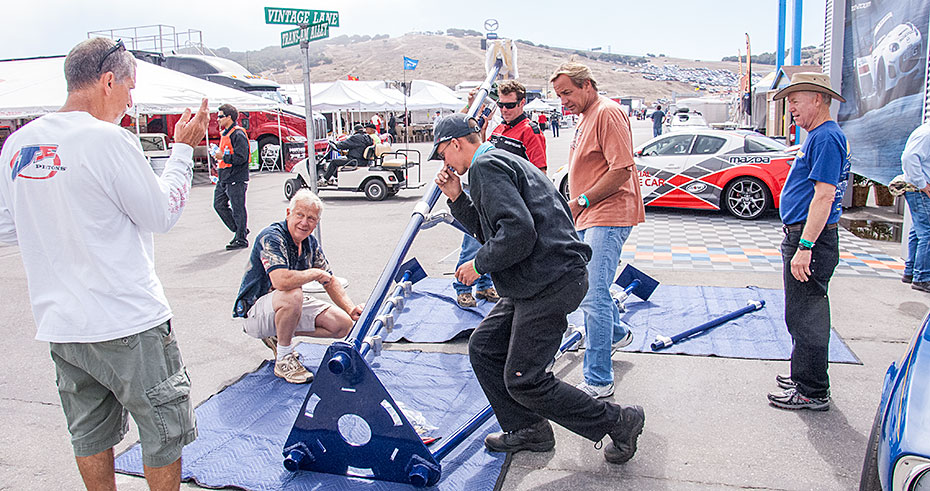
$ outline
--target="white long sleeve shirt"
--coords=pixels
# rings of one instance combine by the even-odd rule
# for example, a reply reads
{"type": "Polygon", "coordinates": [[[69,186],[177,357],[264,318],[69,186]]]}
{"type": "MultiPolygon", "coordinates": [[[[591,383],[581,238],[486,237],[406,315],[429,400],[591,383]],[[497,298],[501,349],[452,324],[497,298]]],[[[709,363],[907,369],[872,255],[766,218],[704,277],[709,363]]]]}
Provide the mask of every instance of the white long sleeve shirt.
{"type": "Polygon", "coordinates": [[[907,141],[901,158],[902,168],[906,181],[920,189],[925,188],[930,180],[930,123],[924,123],[919,126],[912,132],[907,141]]]}
{"type": "Polygon", "coordinates": [[[54,342],[96,342],[115,339],[147,330],[171,318],[172,314],[154,267],[153,232],[167,232],[179,219],[189,193],[192,175],[192,147],[177,143],[160,179],[156,176],[144,156],[138,138],[119,126],[98,120],[86,112],[64,112],[45,115],[10,135],[0,153],[0,242],[18,243],[26,272],[30,298],[37,327],[36,340],[54,342]]]}

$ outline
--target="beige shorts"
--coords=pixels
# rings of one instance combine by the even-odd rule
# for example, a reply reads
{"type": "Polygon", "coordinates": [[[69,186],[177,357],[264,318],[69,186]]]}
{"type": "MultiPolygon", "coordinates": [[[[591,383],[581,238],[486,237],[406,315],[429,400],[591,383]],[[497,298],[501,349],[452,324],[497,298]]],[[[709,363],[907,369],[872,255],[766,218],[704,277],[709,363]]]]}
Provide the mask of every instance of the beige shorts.
{"type": "MultiPolygon", "coordinates": [[[[274,320],[275,314],[272,299],[275,292],[273,291],[258,298],[248,312],[243,324],[243,329],[246,334],[259,339],[276,335],[274,320]]],[[[333,305],[313,297],[310,293],[303,291],[304,298],[301,316],[295,333],[311,333],[315,331],[315,318],[333,305]]]]}

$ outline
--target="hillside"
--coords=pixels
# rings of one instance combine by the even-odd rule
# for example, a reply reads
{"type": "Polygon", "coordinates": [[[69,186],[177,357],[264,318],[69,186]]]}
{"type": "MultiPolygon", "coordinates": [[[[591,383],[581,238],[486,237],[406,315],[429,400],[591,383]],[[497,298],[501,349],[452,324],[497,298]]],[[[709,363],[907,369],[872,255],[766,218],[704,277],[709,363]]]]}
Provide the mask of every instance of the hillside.
{"type": "MultiPolygon", "coordinates": [[[[405,75],[409,78],[433,80],[452,87],[465,80],[481,80],[485,77],[484,66],[485,52],[480,49],[481,38],[476,36],[453,36],[430,33],[410,33],[400,37],[374,36],[344,36],[311,43],[311,77],[313,81],[334,81],[352,76],[364,80],[403,80],[402,60],[404,55],[420,60],[417,69],[405,75]]],[[[574,56],[591,68],[601,89],[611,96],[642,96],[648,101],[680,95],[701,95],[691,84],[672,80],[648,80],[643,78],[639,66],[591,59],[585,56],[604,56],[599,53],[581,52],[532,44],[528,41],[518,41],[518,65],[520,80],[530,89],[546,91],[549,77],[558,65],[574,56]]],[[[302,79],[301,53],[298,47],[284,48],[268,47],[259,51],[238,53],[223,49],[217,50],[218,55],[234,59],[252,70],[281,83],[300,83],[302,79]]],[[[683,68],[725,69],[735,74],[739,71],[737,62],[689,60],[660,57],[640,58],[655,66],[674,65],[683,68]]],[[[770,65],[754,65],[754,73],[761,75],[773,69],[770,65]]]]}

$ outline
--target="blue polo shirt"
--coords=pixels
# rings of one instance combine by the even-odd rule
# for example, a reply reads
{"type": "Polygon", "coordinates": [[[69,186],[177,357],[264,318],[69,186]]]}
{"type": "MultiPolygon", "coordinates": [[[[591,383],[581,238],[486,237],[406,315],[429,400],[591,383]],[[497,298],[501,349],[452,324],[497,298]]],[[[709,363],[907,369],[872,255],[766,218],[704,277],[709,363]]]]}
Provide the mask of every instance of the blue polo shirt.
{"type": "Polygon", "coordinates": [[[316,238],[311,235],[304,240],[299,251],[287,227],[286,220],[272,224],[261,231],[256,238],[252,249],[246,271],[243,277],[233,310],[233,317],[246,317],[249,310],[258,298],[272,291],[273,289],[269,273],[277,269],[284,268],[291,270],[305,270],[313,268],[322,269],[331,274],[330,266],[316,238]]]}
{"type": "Polygon", "coordinates": [[[780,203],[780,216],[784,224],[792,224],[807,221],[809,207],[814,195],[814,187],[816,182],[828,183],[837,187],[827,224],[837,223],[842,212],[841,202],[846,189],[851,165],[849,147],[845,136],[837,123],[830,120],[813,129],[797,154],[781,192],[780,203]]]}

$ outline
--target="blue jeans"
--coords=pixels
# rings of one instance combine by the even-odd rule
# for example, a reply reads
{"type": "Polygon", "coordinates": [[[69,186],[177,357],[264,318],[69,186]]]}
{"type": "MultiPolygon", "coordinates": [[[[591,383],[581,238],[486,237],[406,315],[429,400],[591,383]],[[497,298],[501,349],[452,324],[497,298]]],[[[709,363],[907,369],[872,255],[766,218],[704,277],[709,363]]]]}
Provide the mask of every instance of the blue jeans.
{"type": "Polygon", "coordinates": [[[595,226],[578,232],[579,237],[592,248],[592,257],[588,264],[588,291],[580,305],[583,312],[586,331],[586,350],[584,355],[583,372],[585,380],[589,385],[604,386],[614,382],[611,358],[611,345],[627,335],[628,329],[625,323],[621,321],[619,311],[610,294],[609,288],[615,277],[623,246],[632,231],[632,226],[621,227],[595,226]]]}
{"type": "MultiPolygon", "coordinates": [[[[460,255],[456,266],[456,270],[464,263],[475,258],[476,255],[481,246],[480,242],[468,235],[463,234],[463,238],[460,255]]],[[[494,286],[488,274],[482,274],[473,285],[478,290],[485,290],[494,286]]],[[[454,279],[453,286],[457,294],[472,293],[472,287],[464,284],[454,279]]]]}
{"type": "Polygon", "coordinates": [[[654,137],[660,136],[662,133],[663,129],[661,124],[659,125],[654,125],[653,129],[654,133],[654,137]]]}
{"type": "Polygon", "coordinates": [[[913,275],[913,282],[925,282],[930,281],[930,198],[922,192],[905,192],[905,198],[912,216],[912,226],[908,239],[908,256],[905,266],[904,275],[913,275]]]}

